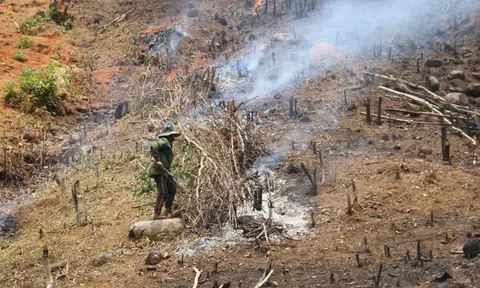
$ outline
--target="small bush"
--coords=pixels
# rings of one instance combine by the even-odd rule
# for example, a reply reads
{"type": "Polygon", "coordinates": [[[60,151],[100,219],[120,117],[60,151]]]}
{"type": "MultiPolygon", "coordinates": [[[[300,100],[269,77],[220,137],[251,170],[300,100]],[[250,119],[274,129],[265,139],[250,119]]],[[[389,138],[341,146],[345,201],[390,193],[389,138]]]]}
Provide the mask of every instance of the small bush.
{"type": "Polygon", "coordinates": [[[16,47],[20,49],[28,49],[32,48],[33,44],[31,40],[27,37],[25,36],[20,38],[19,42],[16,47]]]}
{"type": "Polygon", "coordinates": [[[26,55],[20,51],[18,49],[15,53],[14,51],[13,58],[16,60],[20,62],[25,62],[27,59],[26,55]]]}
{"type": "Polygon", "coordinates": [[[10,102],[10,103],[15,101],[18,97],[17,98],[17,94],[14,89],[16,85],[10,82],[5,82],[4,85],[5,92],[4,97],[5,101],[10,102]]]}
{"type": "Polygon", "coordinates": [[[22,91],[32,96],[32,104],[38,107],[43,107],[50,112],[54,112],[59,100],[55,94],[56,90],[56,78],[55,71],[57,67],[54,63],[47,66],[43,66],[39,71],[33,70],[24,70],[21,75],[19,79],[19,85],[22,91]]]}
{"type": "Polygon", "coordinates": [[[65,32],[73,29],[73,24],[72,20],[68,19],[62,23],[62,32],[65,32]]]}
{"type": "Polygon", "coordinates": [[[26,35],[33,36],[37,35],[37,33],[42,31],[44,27],[42,23],[43,19],[40,15],[36,15],[31,18],[26,20],[19,25],[21,33],[26,35]]]}

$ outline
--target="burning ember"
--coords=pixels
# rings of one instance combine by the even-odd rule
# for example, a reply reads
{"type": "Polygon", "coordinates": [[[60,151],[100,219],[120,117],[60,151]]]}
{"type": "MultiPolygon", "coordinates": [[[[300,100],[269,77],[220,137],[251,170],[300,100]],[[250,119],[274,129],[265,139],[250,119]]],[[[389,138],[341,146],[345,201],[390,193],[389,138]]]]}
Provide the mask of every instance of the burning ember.
{"type": "Polygon", "coordinates": [[[263,2],[263,0],[255,0],[255,2],[252,9],[255,9],[261,6],[262,6],[263,2]]]}
{"type": "Polygon", "coordinates": [[[320,42],[322,43],[317,43],[313,45],[313,46],[310,50],[310,54],[313,59],[319,59],[327,57],[333,57],[340,58],[342,55],[338,49],[332,45],[329,44],[324,42],[320,42]]]}

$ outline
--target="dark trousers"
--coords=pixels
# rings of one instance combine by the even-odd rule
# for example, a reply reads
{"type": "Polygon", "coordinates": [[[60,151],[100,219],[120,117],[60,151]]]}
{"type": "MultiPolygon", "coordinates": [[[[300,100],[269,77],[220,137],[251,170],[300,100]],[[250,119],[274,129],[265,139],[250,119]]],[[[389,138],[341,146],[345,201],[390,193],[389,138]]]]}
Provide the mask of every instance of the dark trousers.
{"type": "Polygon", "coordinates": [[[154,210],[155,214],[159,215],[162,207],[164,204],[166,208],[171,208],[175,197],[176,191],[176,184],[171,177],[167,177],[159,175],[154,177],[156,183],[157,191],[157,197],[154,210]]]}

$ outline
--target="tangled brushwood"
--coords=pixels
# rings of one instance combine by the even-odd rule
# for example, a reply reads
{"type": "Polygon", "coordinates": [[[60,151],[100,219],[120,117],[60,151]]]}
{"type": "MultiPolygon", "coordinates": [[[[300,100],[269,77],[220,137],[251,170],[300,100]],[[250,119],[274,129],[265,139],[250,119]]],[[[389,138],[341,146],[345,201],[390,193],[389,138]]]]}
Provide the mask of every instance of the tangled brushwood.
{"type": "Polygon", "coordinates": [[[173,122],[182,135],[174,145],[174,162],[170,170],[177,178],[178,188],[176,202],[178,206],[177,210],[188,223],[193,230],[208,228],[216,224],[222,224],[228,221],[232,215],[236,205],[242,205],[245,197],[241,192],[240,186],[244,185],[242,178],[255,159],[265,153],[265,146],[264,137],[253,121],[243,116],[241,109],[242,105],[232,101],[214,101],[205,96],[204,91],[180,86],[168,86],[158,87],[161,80],[146,79],[141,87],[142,105],[137,108],[137,112],[149,118],[151,127],[159,128],[167,121],[173,122]]]}

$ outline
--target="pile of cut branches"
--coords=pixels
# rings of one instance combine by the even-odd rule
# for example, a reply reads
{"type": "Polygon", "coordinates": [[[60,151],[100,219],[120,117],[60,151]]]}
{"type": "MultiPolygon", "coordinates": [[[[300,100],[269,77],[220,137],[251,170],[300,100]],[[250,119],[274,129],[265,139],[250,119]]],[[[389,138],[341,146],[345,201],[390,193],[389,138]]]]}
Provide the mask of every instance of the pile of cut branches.
{"type": "Polygon", "coordinates": [[[160,82],[147,80],[142,87],[142,94],[148,104],[142,107],[144,115],[148,110],[149,125],[160,129],[166,121],[170,121],[182,133],[182,137],[178,138],[174,146],[174,162],[171,168],[172,173],[178,178],[177,208],[193,230],[207,228],[215,224],[222,224],[229,220],[234,214],[235,207],[243,197],[238,186],[242,185],[241,179],[254,160],[265,153],[264,135],[255,126],[252,120],[248,120],[240,115],[240,108],[243,104],[238,104],[233,100],[229,102],[209,100],[204,94],[194,90],[180,86],[160,88],[152,83],[160,82]],[[202,99],[198,96],[203,94],[202,99]]]}

